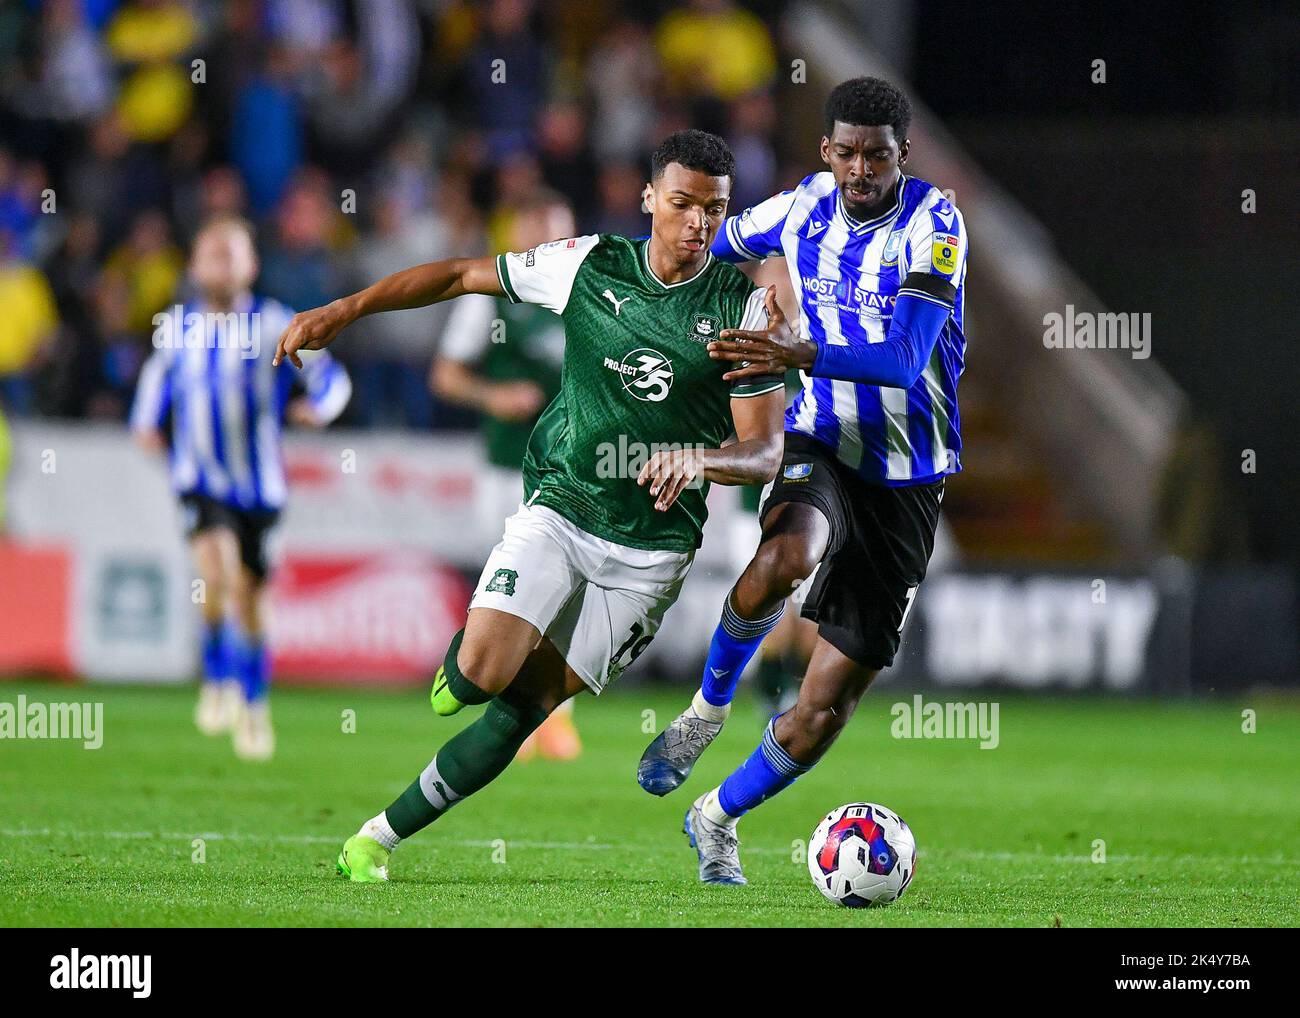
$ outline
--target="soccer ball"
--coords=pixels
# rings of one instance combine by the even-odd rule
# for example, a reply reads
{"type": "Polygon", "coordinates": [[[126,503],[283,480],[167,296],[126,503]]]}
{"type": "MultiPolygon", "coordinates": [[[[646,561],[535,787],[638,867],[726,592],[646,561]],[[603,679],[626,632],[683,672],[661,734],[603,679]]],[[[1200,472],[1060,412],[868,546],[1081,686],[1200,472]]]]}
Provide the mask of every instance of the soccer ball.
{"type": "Polygon", "coordinates": [[[857,908],[888,905],[902,896],[915,874],[916,848],[914,837],[907,824],[889,809],[874,803],[852,803],[835,809],[825,817],[812,833],[808,848],[808,866],[813,883],[826,898],[840,905],[857,908]]]}

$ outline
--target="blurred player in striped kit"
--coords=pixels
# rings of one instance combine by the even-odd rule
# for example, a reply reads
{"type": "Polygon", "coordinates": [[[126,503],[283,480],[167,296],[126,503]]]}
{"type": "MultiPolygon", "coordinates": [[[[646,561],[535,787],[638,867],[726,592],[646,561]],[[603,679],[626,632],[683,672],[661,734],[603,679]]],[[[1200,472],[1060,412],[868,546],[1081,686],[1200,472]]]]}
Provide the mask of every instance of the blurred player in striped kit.
{"type": "Polygon", "coordinates": [[[287,307],[251,292],[259,268],[252,226],[242,219],[226,216],[207,221],[196,236],[188,273],[196,298],[155,318],[154,351],[141,371],[129,426],[141,447],[156,452],[167,448],[164,427],[171,420],[170,474],[202,585],[202,683],[195,723],[204,734],[232,733],[235,753],[243,759],[264,760],[274,755],[274,738],[267,697],[269,672],[261,599],[269,571],[267,539],[286,501],[286,483],[281,446],[282,421],[320,428],[339,416],[351,395],[351,383],[343,367],[323,352],[305,361],[303,374],[272,363],[277,341],[293,314],[287,307]],[[305,394],[291,399],[294,385],[305,386],[305,394]]]}
{"type": "MultiPolygon", "coordinates": [[[[560,390],[565,341],[563,322],[540,306],[482,294],[467,294],[454,303],[430,377],[431,388],[442,399],[477,410],[482,416],[482,430],[488,461],[478,480],[477,510],[480,517],[498,525],[517,510],[524,493],[522,466],[534,425],[560,390]]],[[[511,228],[511,250],[527,250],[576,233],[575,215],[565,198],[556,192],[541,189],[516,211],[511,228]]],[[[573,718],[572,698],[557,708],[521,746],[518,758],[574,759],[581,753],[581,742],[573,718]]]]}

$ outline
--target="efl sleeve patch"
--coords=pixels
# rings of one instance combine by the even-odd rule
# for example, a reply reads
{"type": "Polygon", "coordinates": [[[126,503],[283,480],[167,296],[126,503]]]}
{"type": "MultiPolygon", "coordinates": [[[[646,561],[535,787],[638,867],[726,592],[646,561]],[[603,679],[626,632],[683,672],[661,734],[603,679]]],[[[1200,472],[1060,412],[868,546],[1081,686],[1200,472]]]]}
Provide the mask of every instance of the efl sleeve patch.
{"type": "Polygon", "coordinates": [[[504,291],[512,303],[527,303],[538,304],[560,315],[565,309],[579,268],[587,255],[600,240],[597,234],[548,242],[523,252],[507,252],[497,257],[498,277],[504,291]]]}
{"type": "Polygon", "coordinates": [[[959,241],[956,236],[945,234],[935,234],[932,241],[931,263],[936,274],[952,275],[956,270],[958,263],[959,241]]]}

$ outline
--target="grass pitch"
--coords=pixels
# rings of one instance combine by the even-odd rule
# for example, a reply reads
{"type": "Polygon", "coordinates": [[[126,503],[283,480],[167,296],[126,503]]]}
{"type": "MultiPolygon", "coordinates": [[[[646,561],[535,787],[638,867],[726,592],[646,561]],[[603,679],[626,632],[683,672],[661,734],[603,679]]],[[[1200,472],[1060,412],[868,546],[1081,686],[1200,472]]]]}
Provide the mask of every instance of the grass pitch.
{"type": "Polygon", "coordinates": [[[886,688],[872,691],[844,736],[818,768],[742,822],[742,856],[751,885],[740,888],[701,887],[681,827],[687,801],[726,775],[757,744],[763,719],[745,699],[686,787],[661,801],[642,792],[633,781],[636,762],[651,733],[688,702],[686,692],[630,687],[577,704],[586,751],[579,762],[516,764],[496,783],[399,848],[386,885],[352,885],[335,876],[334,860],[343,841],[405,786],[444,740],[478,712],[448,720],[433,717],[424,692],[276,691],[273,698],[280,752],[270,765],[240,764],[224,739],[204,739],[192,727],[193,691],[23,684],[0,684],[0,702],[94,700],[104,702],[104,746],[88,751],[75,742],[0,741],[0,926],[520,925],[709,926],[1115,925],[1206,926],[1297,925],[1300,899],[1300,704],[1282,698],[1180,704],[1001,697],[999,747],[982,751],[975,742],[892,739],[890,706],[905,698],[886,688]],[[856,799],[878,801],[900,812],[917,834],[918,874],[904,899],[885,910],[846,911],[822,900],[808,878],[801,845],[825,811],[856,799]],[[1256,710],[1258,732],[1242,733],[1242,709],[1256,710]],[[355,711],[355,733],[344,732],[348,711],[355,711]]]}

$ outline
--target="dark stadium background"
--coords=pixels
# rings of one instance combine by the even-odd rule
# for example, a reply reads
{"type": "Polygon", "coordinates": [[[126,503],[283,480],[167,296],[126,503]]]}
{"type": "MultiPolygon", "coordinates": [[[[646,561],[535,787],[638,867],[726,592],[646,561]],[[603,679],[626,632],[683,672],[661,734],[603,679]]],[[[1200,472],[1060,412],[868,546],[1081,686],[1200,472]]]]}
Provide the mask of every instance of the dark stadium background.
{"type": "MultiPolygon", "coordinates": [[[[264,269],[258,288],[299,308],[327,301],[411,259],[495,250],[517,195],[544,182],[572,198],[580,232],[644,230],[636,201],[654,138],[687,123],[723,132],[739,153],[738,209],[815,171],[820,101],[838,73],[827,54],[809,50],[809,26],[821,19],[885,59],[929,113],[918,118],[914,162],[918,174],[952,190],[973,224],[971,348],[963,390],[967,473],[953,483],[947,511],[963,564],[1017,575],[1042,570],[1085,576],[1149,571],[1170,556],[1197,569],[1194,597],[1174,610],[1196,641],[1182,665],[1157,662],[1154,688],[1216,688],[1296,680],[1296,582],[1300,545],[1293,519],[1296,467],[1292,297],[1299,283],[1292,204],[1298,150],[1297,19],[1288,3],[985,4],[927,0],[845,3],[380,2],[10,2],[0,9],[0,237],[11,269],[38,272],[56,300],[58,325],[36,337],[0,332],[0,405],[16,432],[27,422],[122,423],[147,342],[148,314],[178,291],[184,248],[205,211],[232,206],[258,221],[264,269]],[[1134,368],[1120,351],[1084,352],[1126,377],[1153,365],[1176,417],[1163,432],[1159,457],[1086,464],[1124,446],[1078,402],[1060,401],[1043,384],[1039,338],[1010,319],[1023,304],[1013,289],[990,297],[987,268],[1005,254],[981,232],[983,198],[965,185],[977,175],[1019,203],[1040,242],[1108,309],[1152,314],[1154,358],[1134,368]],[[740,56],[738,78],[717,89],[689,58],[676,69],[657,35],[671,14],[719,17],[740,56]],[[935,160],[932,127],[959,145],[957,163],[935,160]],[[492,85],[485,60],[506,57],[510,83],[492,85]],[[338,211],[343,188],[356,191],[356,213],[338,211]],[[791,61],[806,60],[807,83],[791,83],[791,61]],[[1150,488],[1140,505],[1118,505],[1131,488],[1150,488]],[[40,212],[43,188],[58,196],[55,215],[40,212]],[[204,60],[206,81],[189,83],[193,59],[204,60]],[[437,229],[414,237],[402,231],[416,219],[437,229]],[[1241,212],[1245,188],[1258,195],[1254,214],[1241,212]],[[1105,83],[1089,78],[1095,59],[1106,61],[1105,83]],[[1243,451],[1254,450],[1255,473],[1242,472],[1243,451]]],[[[473,417],[432,397],[424,383],[435,327],[402,330],[366,324],[364,340],[338,347],[357,384],[342,427],[445,433],[473,428],[473,417]]],[[[10,468],[12,486],[33,466],[19,456],[10,468]]],[[[10,542],[23,543],[23,520],[10,517],[10,542]]]]}

